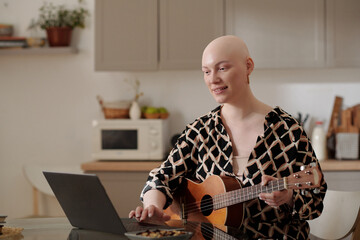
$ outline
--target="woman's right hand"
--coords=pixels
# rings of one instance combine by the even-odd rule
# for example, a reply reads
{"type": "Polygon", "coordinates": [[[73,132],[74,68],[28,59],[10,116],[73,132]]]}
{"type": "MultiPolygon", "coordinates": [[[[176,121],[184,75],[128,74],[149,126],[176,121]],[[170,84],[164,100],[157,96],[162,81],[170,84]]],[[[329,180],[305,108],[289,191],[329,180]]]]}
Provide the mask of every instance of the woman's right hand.
{"type": "Polygon", "coordinates": [[[134,210],[130,211],[129,216],[129,218],[135,218],[137,221],[142,222],[161,223],[170,220],[171,217],[165,213],[164,212],[163,210],[153,205],[149,205],[149,206],[144,208],[140,206],[139,206],[134,210]]]}

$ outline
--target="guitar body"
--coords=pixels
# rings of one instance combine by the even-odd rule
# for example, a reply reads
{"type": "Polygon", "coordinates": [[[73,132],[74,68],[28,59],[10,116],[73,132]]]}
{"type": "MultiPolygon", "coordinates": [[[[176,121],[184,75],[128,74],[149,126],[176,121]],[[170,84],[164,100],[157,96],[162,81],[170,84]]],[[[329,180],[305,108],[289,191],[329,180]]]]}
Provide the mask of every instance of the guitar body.
{"type": "Polygon", "coordinates": [[[197,183],[187,179],[182,188],[174,194],[174,202],[165,211],[173,220],[185,219],[189,221],[202,222],[206,222],[214,224],[231,226],[234,227],[238,227],[242,224],[244,208],[242,203],[235,204],[230,206],[214,210],[213,205],[215,196],[224,193],[241,188],[240,183],[235,178],[227,177],[222,177],[215,175],[208,177],[203,183],[197,183]]]}
{"type": "Polygon", "coordinates": [[[320,193],[321,181],[323,177],[321,170],[316,165],[312,166],[304,167],[302,171],[294,173],[287,177],[276,179],[271,181],[265,186],[258,184],[242,189],[240,184],[235,178],[229,177],[222,177],[215,175],[208,177],[204,182],[199,183],[189,180],[184,180],[184,185],[174,195],[174,201],[172,205],[168,207],[165,211],[173,220],[185,220],[197,222],[211,223],[215,225],[224,225],[234,227],[240,227],[243,221],[244,209],[242,202],[257,198],[260,193],[265,192],[269,192],[280,191],[286,189],[313,189],[315,194],[320,193]]]}

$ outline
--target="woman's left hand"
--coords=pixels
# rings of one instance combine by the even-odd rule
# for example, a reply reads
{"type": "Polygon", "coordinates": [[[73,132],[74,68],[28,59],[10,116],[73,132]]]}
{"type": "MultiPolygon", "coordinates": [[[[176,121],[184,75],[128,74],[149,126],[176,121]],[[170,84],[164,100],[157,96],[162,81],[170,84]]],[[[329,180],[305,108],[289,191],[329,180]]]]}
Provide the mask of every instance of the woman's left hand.
{"type": "MultiPolygon", "coordinates": [[[[292,196],[293,194],[293,190],[291,189],[286,189],[279,191],[275,191],[271,193],[260,193],[258,197],[270,206],[276,208],[283,204],[287,203],[291,206],[293,206],[293,200],[292,196]]],[[[263,175],[261,184],[264,186],[268,184],[268,182],[277,179],[275,178],[267,175],[263,175]]]]}

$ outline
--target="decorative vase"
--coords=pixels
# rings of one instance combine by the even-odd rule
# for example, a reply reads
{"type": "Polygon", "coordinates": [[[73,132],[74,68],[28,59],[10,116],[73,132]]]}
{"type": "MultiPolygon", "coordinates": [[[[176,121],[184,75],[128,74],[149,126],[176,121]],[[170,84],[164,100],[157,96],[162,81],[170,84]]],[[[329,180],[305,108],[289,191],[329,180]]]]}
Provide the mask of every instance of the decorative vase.
{"type": "Polygon", "coordinates": [[[133,101],[130,108],[129,114],[130,118],[134,120],[139,119],[140,119],[141,115],[141,110],[139,105],[137,101],[133,101]]]}
{"type": "Polygon", "coordinates": [[[64,46],[68,46],[70,45],[72,32],[72,28],[68,27],[51,27],[46,29],[48,42],[50,47],[64,46]]]}

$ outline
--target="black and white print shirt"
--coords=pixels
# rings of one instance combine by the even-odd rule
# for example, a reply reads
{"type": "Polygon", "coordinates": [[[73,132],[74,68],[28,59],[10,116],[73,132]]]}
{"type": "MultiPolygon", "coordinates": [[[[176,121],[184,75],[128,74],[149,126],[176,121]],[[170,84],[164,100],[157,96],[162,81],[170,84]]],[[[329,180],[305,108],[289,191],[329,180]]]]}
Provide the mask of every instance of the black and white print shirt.
{"type": "MultiPolygon", "coordinates": [[[[232,159],[233,154],[231,141],[221,119],[221,106],[219,106],[207,114],[197,119],[186,127],[168,157],[159,168],[152,169],[140,197],[142,201],[144,193],[152,189],[157,189],[165,194],[167,200],[164,209],[172,203],[172,194],[179,186],[184,178],[196,179],[202,182],[209,176],[214,175],[238,177],[233,173],[232,159]]],[[[268,175],[278,178],[284,177],[299,171],[301,166],[308,165],[313,162],[319,165],[309,139],[302,127],[294,118],[278,106],[266,115],[264,123],[264,135],[258,137],[256,144],[250,155],[242,178],[238,179],[244,187],[260,184],[262,175],[268,175]]],[[[323,207],[323,199],[328,186],[323,178],[319,194],[315,194],[312,190],[304,193],[295,189],[293,194],[294,206],[292,210],[285,204],[276,209],[268,206],[265,202],[257,198],[244,203],[245,205],[243,228],[248,235],[254,238],[291,239],[308,239],[309,226],[306,220],[314,219],[321,214],[323,207]]]]}

